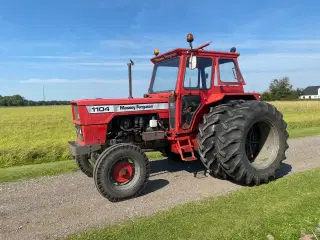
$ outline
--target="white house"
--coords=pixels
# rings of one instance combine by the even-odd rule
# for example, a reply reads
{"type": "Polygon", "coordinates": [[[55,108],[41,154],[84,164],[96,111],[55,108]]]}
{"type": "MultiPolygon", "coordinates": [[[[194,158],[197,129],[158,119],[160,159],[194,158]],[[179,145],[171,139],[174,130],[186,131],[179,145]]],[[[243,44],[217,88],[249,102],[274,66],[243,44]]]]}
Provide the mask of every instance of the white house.
{"type": "Polygon", "coordinates": [[[298,98],[303,99],[320,99],[320,86],[309,86],[303,90],[302,95],[298,98]]]}

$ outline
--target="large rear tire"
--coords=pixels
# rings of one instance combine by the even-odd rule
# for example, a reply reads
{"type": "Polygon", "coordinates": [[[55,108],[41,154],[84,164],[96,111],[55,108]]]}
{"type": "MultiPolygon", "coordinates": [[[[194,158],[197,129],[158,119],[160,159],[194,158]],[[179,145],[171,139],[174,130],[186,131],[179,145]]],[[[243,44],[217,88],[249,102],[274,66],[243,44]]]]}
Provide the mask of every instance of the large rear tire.
{"type": "Polygon", "coordinates": [[[116,144],[104,151],[99,157],[95,165],[94,172],[94,179],[96,187],[100,194],[111,202],[115,202],[140,195],[147,185],[151,169],[150,168],[150,164],[146,155],[139,147],[131,144],[116,144]]]}
{"type": "Polygon", "coordinates": [[[225,173],[217,160],[216,153],[215,154],[216,136],[217,135],[216,130],[217,124],[219,124],[219,120],[217,114],[225,108],[225,106],[221,105],[217,107],[211,107],[209,113],[203,116],[203,122],[199,126],[199,132],[197,136],[198,148],[198,153],[199,157],[205,168],[209,170],[212,176],[218,178],[226,179],[227,177],[226,173],[225,173]]]}
{"type": "Polygon", "coordinates": [[[276,174],[276,170],[280,168],[282,161],[286,159],[285,153],[289,146],[287,142],[289,136],[287,130],[287,124],[283,119],[283,115],[271,104],[261,101],[234,101],[219,106],[211,110],[207,117],[207,124],[202,130],[208,137],[204,137],[199,141],[202,141],[204,146],[201,150],[204,162],[208,162],[213,158],[219,168],[236,181],[249,185],[253,184],[256,185],[269,182],[276,174]]]}

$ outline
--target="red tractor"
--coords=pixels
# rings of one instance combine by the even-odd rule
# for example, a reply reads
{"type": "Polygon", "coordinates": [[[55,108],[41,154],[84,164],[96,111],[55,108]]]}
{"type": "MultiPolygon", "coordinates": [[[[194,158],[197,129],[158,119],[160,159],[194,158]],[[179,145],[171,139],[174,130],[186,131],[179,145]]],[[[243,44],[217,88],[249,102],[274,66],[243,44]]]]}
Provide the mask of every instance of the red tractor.
{"type": "Polygon", "coordinates": [[[69,142],[69,151],[76,161],[80,169],[88,176],[94,178],[96,187],[102,196],[113,202],[137,196],[144,190],[150,176],[150,165],[145,151],[160,151],[165,156],[177,156],[184,161],[200,160],[213,177],[229,178],[247,185],[257,185],[268,182],[275,177],[276,171],[285,158],[285,153],[288,148],[287,139],[288,139],[287,126],[282,114],[272,105],[261,100],[258,93],[243,92],[245,83],[238,65],[238,54],[233,46],[229,52],[203,50],[209,43],[193,48],[193,34],[188,34],[187,39],[191,48],[178,48],[159,55],[158,49],[154,51],[155,57],[150,59],[154,65],[148,92],[141,98],[132,98],[131,71],[132,61],[128,63],[129,75],[129,99],[92,99],[76,100],[71,102],[73,118],[78,140],[69,142]]]}

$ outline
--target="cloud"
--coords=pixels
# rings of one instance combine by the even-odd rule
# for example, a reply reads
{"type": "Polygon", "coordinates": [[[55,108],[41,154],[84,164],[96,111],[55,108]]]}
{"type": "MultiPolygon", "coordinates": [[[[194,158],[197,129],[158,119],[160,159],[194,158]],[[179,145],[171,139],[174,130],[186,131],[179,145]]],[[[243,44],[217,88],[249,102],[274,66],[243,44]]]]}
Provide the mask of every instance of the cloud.
{"type": "Polygon", "coordinates": [[[245,54],[239,57],[239,66],[247,84],[246,89],[258,91],[266,90],[273,79],[285,77],[285,76],[289,77],[294,88],[299,87],[305,88],[309,85],[316,85],[320,83],[318,78],[320,71],[318,65],[320,58],[320,52],[312,52],[314,53],[303,52],[299,53],[295,52],[275,52],[271,53],[245,54]]]}
{"type": "MultiPolygon", "coordinates": [[[[86,62],[74,63],[74,65],[89,66],[95,66],[100,67],[98,66],[105,67],[117,67],[122,66],[120,67],[127,66],[127,62],[130,62],[128,61],[126,62],[86,62]]],[[[134,64],[132,68],[145,68],[145,67],[149,68],[153,65],[152,64],[151,62],[134,62],[134,64]]]]}
{"type": "MultiPolygon", "coordinates": [[[[291,39],[273,40],[266,40],[256,39],[253,37],[244,40],[235,37],[234,40],[229,40],[229,38],[225,40],[216,39],[205,49],[212,50],[217,50],[228,51],[232,47],[236,47],[238,52],[242,53],[241,52],[245,50],[249,51],[253,51],[261,53],[270,52],[288,51],[293,52],[299,52],[302,50],[320,50],[320,39],[305,39],[295,40],[291,39]]],[[[208,37],[208,41],[212,39],[209,35],[208,37]]],[[[202,39],[206,39],[203,36],[202,39]]]]}
{"type": "MultiPolygon", "coordinates": [[[[99,62],[95,61],[75,62],[77,61],[57,62],[47,62],[43,61],[32,62],[27,61],[19,62],[19,66],[28,69],[41,69],[41,71],[51,69],[69,70],[86,71],[127,71],[128,67],[127,66],[129,59],[125,61],[101,61],[99,62]]],[[[132,58],[134,62],[134,66],[132,68],[133,71],[147,71],[151,72],[153,66],[152,62],[143,61],[139,62],[132,58]]],[[[0,68],[5,66],[0,64],[0,68]]],[[[13,62],[14,66],[18,63],[13,62]]],[[[11,65],[12,63],[5,63],[11,65]]]]}
{"type": "Polygon", "coordinates": [[[130,55],[117,56],[111,57],[113,56],[107,57],[102,57],[105,59],[129,59],[127,60],[132,59],[132,60],[137,59],[150,59],[154,56],[150,54],[151,55],[136,55],[128,56],[130,55]]]}
{"type": "Polygon", "coordinates": [[[113,48],[137,49],[141,49],[139,48],[143,45],[140,43],[138,43],[132,40],[126,40],[116,39],[112,39],[110,40],[104,40],[100,42],[100,44],[102,47],[113,48]]]}
{"type": "Polygon", "coordinates": [[[287,52],[285,53],[281,52],[279,53],[268,53],[248,54],[244,54],[239,57],[239,64],[241,68],[246,72],[281,72],[286,71],[290,74],[299,71],[309,71],[319,69],[320,52],[310,53],[305,52],[301,53],[293,53],[287,52]]]}
{"type": "Polygon", "coordinates": [[[92,4],[98,4],[96,5],[100,8],[106,8],[108,10],[120,9],[123,10],[123,8],[130,6],[133,4],[132,1],[128,0],[118,0],[114,2],[111,4],[110,0],[99,0],[99,1],[91,3],[92,4]]]}
{"type": "MultiPolygon", "coordinates": [[[[121,83],[128,83],[128,79],[109,80],[101,79],[84,79],[80,80],[62,79],[57,78],[47,79],[42,79],[33,78],[29,79],[20,81],[20,83],[33,84],[51,84],[77,83],[110,83],[114,84],[121,83]]],[[[144,80],[134,80],[134,82],[144,82],[144,80]]]]}
{"type": "MultiPolygon", "coordinates": [[[[145,59],[149,59],[153,57],[152,55],[136,55],[128,56],[130,55],[118,56],[99,56],[91,54],[88,53],[88,54],[76,56],[70,55],[61,56],[53,55],[43,55],[23,56],[11,56],[11,58],[22,59],[43,59],[62,60],[66,60],[71,59],[69,60],[84,59],[106,59],[104,60],[110,59],[114,60],[121,59],[145,59]]],[[[1,50],[1,45],[0,48],[1,50]]]]}
{"type": "Polygon", "coordinates": [[[90,66],[124,66],[127,64],[124,62],[81,62],[79,63],[74,63],[74,65],[90,66]]]}
{"type": "MultiPolygon", "coordinates": [[[[130,61],[127,61],[123,62],[85,62],[73,63],[69,65],[78,67],[81,66],[85,67],[86,70],[91,69],[95,70],[96,69],[101,70],[106,69],[114,71],[118,71],[118,70],[122,71],[126,71],[127,69],[127,63],[130,61]]],[[[134,64],[132,67],[132,71],[147,71],[151,72],[153,68],[153,63],[144,61],[142,62],[136,62],[133,58],[134,64]]]]}
{"type": "Polygon", "coordinates": [[[52,56],[48,55],[50,56],[14,56],[11,58],[26,59],[57,59],[55,60],[62,59],[78,59],[89,58],[86,56],[82,56],[84,57],[78,56],[52,56]]]}
{"type": "Polygon", "coordinates": [[[8,50],[8,49],[1,45],[0,46],[0,50],[8,50]]]}
{"type": "Polygon", "coordinates": [[[295,17],[295,12],[299,11],[299,7],[293,3],[284,7],[271,6],[273,7],[260,8],[257,12],[256,10],[246,17],[244,19],[245,23],[241,24],[242,19],[240,20],[233,33],[238,34],[248,33],[249,34],[257,34],[261,35],[261,30],[264,29],[264,33],[269,34],[268,30],[273,31],[269,27],[273,25],[275,29],[279,26],[285,25],[281,23],[286,23],[289,18],[295,17]]]}

